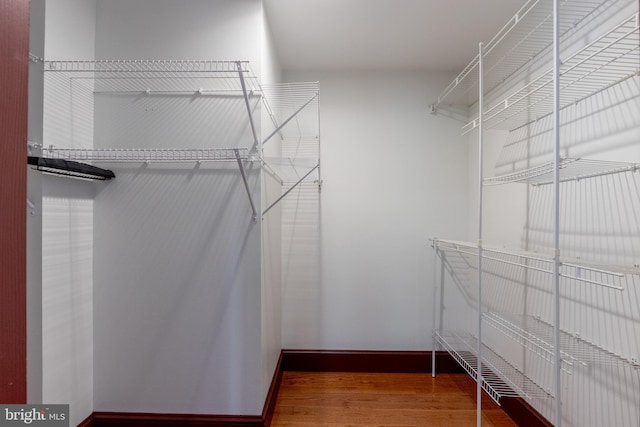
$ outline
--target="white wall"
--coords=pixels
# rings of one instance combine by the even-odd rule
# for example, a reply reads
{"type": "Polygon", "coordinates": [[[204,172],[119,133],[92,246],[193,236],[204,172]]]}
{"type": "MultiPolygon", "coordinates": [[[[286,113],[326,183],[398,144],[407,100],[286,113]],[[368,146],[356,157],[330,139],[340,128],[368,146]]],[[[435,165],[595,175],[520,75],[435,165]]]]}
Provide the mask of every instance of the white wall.
{"type": "Polygon", "coordinates": [[[96,49],[101,59],[206,59],[229,60],[249,60],[255,72],[259,74],[261,67],[261,46],[260,42],[262,22],[260,0],[189,0],[188,3],[174,0],[155,0],[151,1],[137,0],[99,1],[98,27],[100,32],[96,40],[96,49]]]}
{"type": "MultiPolygon", "coordinates": [[[[93,284],[92,275],[93,253],[93,183],[42,175],[42,293],[43,369],[42,401],[46,403],[70,403],[70,423],[77,424],[93,412],[93,318],[92,314],[93,284]]],[[[48,60],[94,59],[94,45],[96,2],[79,0],[47,0],[46,5],[44,58],[48,60]]],[[[42,141],[45,146],[54,143],[58,146],[73,146],[72,138],[55,138],[60,135],[75,135],[65,127],[61,126],[55,111],[45,109],[42,141]]],[[[91,146],[91,133],[85,128],[79,130],[78,144],[91,146]]],[[[44,105],[48,104],[56,96],[49,81],[45,80],[44,105]]],[[[82,116],[91,118],[92,112],[90,108],[82,116]]]]}
{"type": "Polygon", "coordinates": [[[320,81],[322,192],[312,182],[289,194],[283,206],[283,348],[322,349],[424,350],[432,348],[432,288],[434,257],[427,239],[433,236],[466,237],[467,184],[467,147],[459,133],[459,122],[429,114],[429,105],[452,76],[438,73],[345,71],[341,72],[285,72],[285,81],[320,81]]]}
{"type": "MultiPolygon", "coordinates": [[[[95,197],[94,327],[95,333],[95,411],[113,411],[260,415],[264,404],[266,368],[262,353],[261,222],[253,222],[247,197],[236,163],[222,164],[138,165],[112,165],[117,177],[95,197]]],[[[188,8],[182,0],[105,1],[98,1],[96,54],[98,58],[151,59],[250,59],[255,72],[261,72],[262,9],[260,0],[191,1],[188,8]]],[[[102,147],[248,147],[252,142],[246,110],[242,96],[220,97],[156,96],[142,100],[135,94],[96,97],[96,143],[102,147]]],[[[262,203],[258,164],[247,167],[251,195],[258,206],[262,203]]]]}
{"type": "MultiPolygon", "coordinates": [[[[262,373],[262,392],[266,398],[282,348],[281,308],[281,267],[282,263],[281,252],[281,225],[282,221],[281,206],[277,205],[264,216],[262,224],[262,373]]],[[[261,78],[261,83],[280,83],[282,79],[282,73],[268,21],[265,14],[263,5],[262,15],[261,78]]],[[[279,181],[267,173],[262,173],[262,210],[266,209],[282,193],[282,187],[279,181]]],[[[266,138],[274,128],[266,108],[262,108],[261,120],[262,138],[266,138]]],[[[263,156],[277,157],[281,156],[281,146],[278,140],[274,139],[264,146],[263,156]]]]}
{"type": "MultiPolygon", "coordinates": [[[[27,198],[32,207],[28,205],[27,212],[27,403],[42,403],[43,377],[42,293],[42,180],[41,173],[28,166],[27,175],[27,198]]],[[[43,95],[44,89],[43,64],[31,61],[29,65],[29,95],[28,140],[38,143],[42,143],[43,131],[43,95]]],[[[30,43],[29,52],[41,58],[44,57],[45,29],[45,0],[35,0],[30,3],[30,43]]],[[[40,155],[40,150],[34,148],[29,150],[29,155],[40,155]]]]}

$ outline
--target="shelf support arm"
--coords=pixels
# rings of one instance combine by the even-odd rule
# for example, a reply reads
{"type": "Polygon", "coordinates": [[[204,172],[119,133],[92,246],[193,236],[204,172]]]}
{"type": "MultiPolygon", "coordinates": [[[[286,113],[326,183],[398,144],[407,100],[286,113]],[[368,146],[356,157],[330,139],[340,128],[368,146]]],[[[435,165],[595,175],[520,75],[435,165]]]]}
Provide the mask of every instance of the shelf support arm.
{"type": "Polygon", "coordinates": [[[285,197],[296,187],[303,181],[314,171],[319,168],[319,164],[315,166],[301,178],[290,188],[275,201],[268,207],[263,211],[263,216],[272,208],[278,203],[285,197]]]}
{"type": "Polygon", "coordinates": [[[267,142],[276,134],[296,116],[308,105],[319,95],[316,91],[313,96],[300,107],[289,117],[282,123],[270,134],[264,139],[262,143],[263,145],[267,142]]]}
{"type": "Polygon", "coordinates": [[[252,211],[252,220],[255,222],[257,219],[257,213],[256,209],[251,193],[248,183],[244,166],[238,149],[234,149],[235,154],[237,162],[241,175],[247,195],[248,196],[252,211]]]}
{"type": "Polygon", "coordinates": [[[243,95],[247,111],[251,129],[254,142],[252,149],[252,151],[257,149],[259,143],[256,130],[251,107],[244,77],[244,72],[242,68],[242,63],[239,61],[236,63],[243,95]]]}

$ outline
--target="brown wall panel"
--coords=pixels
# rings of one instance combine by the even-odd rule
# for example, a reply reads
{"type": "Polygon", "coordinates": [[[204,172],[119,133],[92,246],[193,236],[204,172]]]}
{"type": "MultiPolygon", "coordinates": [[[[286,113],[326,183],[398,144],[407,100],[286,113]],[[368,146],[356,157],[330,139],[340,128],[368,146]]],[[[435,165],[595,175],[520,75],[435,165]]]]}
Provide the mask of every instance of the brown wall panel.
{"type": "Polygon", "coordinates": [[[0,0],[0,158],[2,162],[0,166],[0,403],[26,403],[26,204],[27,106],[28,92],[29,0],[0,0]]]}

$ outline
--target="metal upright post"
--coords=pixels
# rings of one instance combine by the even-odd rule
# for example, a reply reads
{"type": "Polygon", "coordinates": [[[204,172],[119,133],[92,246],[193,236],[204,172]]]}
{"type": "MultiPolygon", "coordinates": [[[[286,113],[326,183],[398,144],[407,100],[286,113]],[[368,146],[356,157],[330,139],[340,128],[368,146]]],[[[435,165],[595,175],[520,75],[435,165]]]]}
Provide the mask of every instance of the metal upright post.
{"type": "Polygon", "coordinates": [[[560,240],[559,236],[560,216],[560,136],[560,58],[559,15],[560,11],[559,0],[553,0],[553,89],[554,97],[553,104],[554,125],[554,176],[553,180],[554,208],[554,258],[553,275],[554,287],[553,291],[554,303],[554,331],[553,335],[554,347],[555,413],[555,426],[560,427],[562,423],[561,380],[560,328],[560,240]]]}
{"type": "Polygon", "coordinates": [[[437,341],[436,336],[437,312],[437,307],[436,303],[437,299],[437,288],[438,284],[437,277],[437,271],[438,249],[437,242],[434,237],[434,239],[432,242],[434,253],[434,262],[433,269],[434,267],[433,290],[432,319],[433,323],[432,340],[432,358],[431,362],[432,376],[434,379],[436,375],[436,343],[437,341]]]}
{"type": "Polygon", "coordinates": [[[483,43],[479,43],[479,60],[478,65],[479,93],[478,108],[479,112],[478,129],[479,142],[478,151],[478,293],[477,308],[478,312],[477,339],[477,427],[481,427],[481,417],[482,403],[481,405],[483,376],[482,375],[482,282],[483,260],[483,235],[482,231],[483,215],[483,127],[484,114],[483,99],[484,86],[483,75],[484,48],[483,43]]]}
{"type": "Polygon", "coordinates": [[[259,142],[255,125],[253,117],[253,114],[249,100],[249,96],[247,90],[244,75],[245,70],[243,70],[242,66],[242,62],[238,61],[237,60],[236,64],[239,76],[240,83],[244,98],[253,139],[254,144],[251,151],[259,149],[259,142]]]}

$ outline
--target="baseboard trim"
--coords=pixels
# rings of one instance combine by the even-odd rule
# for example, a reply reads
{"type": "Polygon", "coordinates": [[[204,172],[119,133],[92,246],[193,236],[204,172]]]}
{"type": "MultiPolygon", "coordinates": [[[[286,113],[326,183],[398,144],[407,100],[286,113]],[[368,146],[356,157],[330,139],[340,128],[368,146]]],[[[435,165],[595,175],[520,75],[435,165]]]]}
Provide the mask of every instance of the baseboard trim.
{"type": "MultiPolygon", "coordinates": [[[[428,351],[372,351],[290,350],[283,350],[282,354],[283,366],[283,371],[332,372],[359,372],[382,373],[430,373],[432,365],[432,352],[428,351]]],[[[463,369],[445,351],[437,351],[436,356],[437,371],[445,373],[464,373],[463,369]]]]}
{"type": "Polygon", "coordinates": [[[95,424],[93,424],[94,415],[92,412],[91,414],[80,423],[79,423],[77,427],[91,427],[95,424]]]}
{"type": "Polygon", "coordinates": [[[150,427],[174,425],[178,426],[201,427],[268,427],[271,423],[276,406],[277,396],[282,378],[282,353],[277,363],[261,415],[252,416],[236,415],[215,415],[140,413],[114,412],[94,412],[77,427],[150,427]]]}

